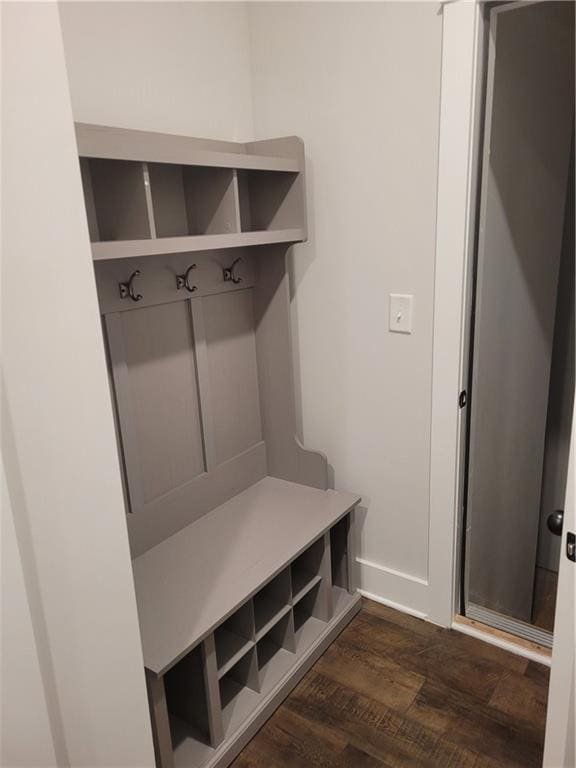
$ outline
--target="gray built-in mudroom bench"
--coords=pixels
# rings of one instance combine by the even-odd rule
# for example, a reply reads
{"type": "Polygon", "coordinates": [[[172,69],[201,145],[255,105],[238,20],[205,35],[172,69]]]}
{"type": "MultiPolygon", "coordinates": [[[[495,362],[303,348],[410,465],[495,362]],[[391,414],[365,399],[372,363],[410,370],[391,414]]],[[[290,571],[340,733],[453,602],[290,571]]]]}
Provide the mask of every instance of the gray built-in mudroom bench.
{"type": "Polygon", "coordinates": [[[306,239],[305,171],[303,143],[294,137],[240,144],[80,124],[76,127],[82,177],[109,368],[127,510],[127,518],[157,766],[227,766],[361,606],[353,581],[353,513],[359,497],[329,488],[327,460],[322,454],[304,449],[296,437],[287,259],[289,247],[306,239]]]}

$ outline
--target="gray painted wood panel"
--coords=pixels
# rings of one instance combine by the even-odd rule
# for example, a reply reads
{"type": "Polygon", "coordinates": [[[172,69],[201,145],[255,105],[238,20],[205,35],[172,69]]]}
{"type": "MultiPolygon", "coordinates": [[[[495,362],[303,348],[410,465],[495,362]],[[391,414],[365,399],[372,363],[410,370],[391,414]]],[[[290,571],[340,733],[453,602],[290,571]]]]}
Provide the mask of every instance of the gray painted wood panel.
{"type": "Polygon", "coordinates": [[[299,226],[302,220],[301,199],[298,188],[295,184],[300,174],[290,174],[261,171],[238,171],[238,181],[240,200],[240,214],[242,231],[283,230],[299,226]]]}
{"type": "Polygon", "coordinates": [[[219,168],[185,167],[183,173],[189,233],[193,235],[229,234],[240,231],[240,223],[237,213],[234,185],[233,181],[234,171],[227,169],[219,168]]]}
{"type": "Polygon", "coordinates": [[[215,234],[197,235],[185,237],[173,237],[159,238],[155,240],[126,240],[114,242],[104,242],[92,243],[92,256],[95,261],[104,260],[133,258],[150,255],[163,255],[173,253],[189,253],[199,251],[258,246],[276,243],[291,243],[300,242],[305,239],[305,231],[301,228],[288,229],[259,232],[242,232],[227,234],[215,234]]]}
{"type": "Polygon", "coordinates": [[[142,165],[144,181],[145,195],[148,218],[150,226],[150,238],[157,238],[157,231],[154,213],[154,208],[152,198],[152,193],[148,163],[143,162],[142,165]]]}
{"type": "Polygon", "coordinates": [[[268,473],[273,476],[323,489],[329,488],[327,459],[324,454],[304,448],[296,435],[296,425],[290,315],[289,280],[286,266],[287,250],[285,246],[271,246],[257,264],[257,276],[254,292],[259,389],[261,402],[262,426],[268,452],[268,473]]]}
{"type": "Polygon", "coordinates": [[[277,146],[278,153],[267,152],[263,143],[261,153],[257,154],[257,143],[246,144],[193,138],[187,136],[132,130],[114,127],[75,123],[78,152],[81,157],[92,157],[205,166],[232,168],[247,168],[283,171],[299,171],[302,167],[297,159],[280,151],[291,142],[301,142],[295,137],[287,137],[277,146]]]}
{"type": "Polygon", "coordinates": [[[157,238],[185,236],[191,234],[188,227],[182,168],[181,166],[162,163],[148,163],[150,182],[151,195],[157,234],[157,238]]]}
{"type": "Polygon", "coordinates": [[[134,405],[131,395],[127,359],[122,330],[121,313],[110,313],[105,318],[106,337],[107,341],[110,365],[110,372],[114,389],[114,396],[119,432],[121,453],[123,460],[124,487],[127,492],[129,507],[127,511],[141,513],[144,504],[141,465],[138,450],[134,405]]]}
{"type": "Polygon", "coordinates": [[[87,158],[80,158],[80,164],[82,184],[87,217],[90,241],[93,242],[100,240],[99,230],[91,177],[90,162],[87,158]]]}
{"type": "Polygon", "coordinates": [[[201,299],[189,301],[193,324],[195,344],[195,354],[197,369],[198,386],[200,394],[201,410],[206,466],[208,472],[213,471],[218,465],[216,450],[213,404],[209,362],[204,318],[203,303],[201,299]]]}
{"type": "Polygon", "coordinates": [[[102,314],[118,311],[137,311],[143,307],[178,301],[188,301],[192,295],[184,289],[177,290],[176,276],[184,274],[190,265],[196,265],[192,274],[192,281],[196,288],[194,298],[217,293],[224,293],[238,290],[238,285],[223,280],[223,268],[228,267],[235,258],[242,257],[235,270],[242,281],[240,288],[245,289],[253,286],[255,281],[255,255],[251,250],[243,248],[233,252],[225,250],[202,252],[191,254],[168,254],[160,258],[149,256],[126,261],[118,260],[95,263],[95,269],[100,307],[102,314]],[[143,298],[137,303],[121,298],[119,292],[119,283],[127,280],[134,270],[139,270],[141,274],[136,280],[136,285],[143,298]]]}
{"type": "Polygon", "coordinates": [[[557,284],[573,116],[574,80],[573,3],[550,3],[507,5],[492,11],[488,91],[480,229],[478,287],[473,384],[469,489],[469,599],[474,603],[530,622],[538,526],[544,440],[557,284]]]}
{"type": "Polygon", "coordinates": [[[355,505],[359,497],[340,491],[323,491],[267,477],[134,560],[133,566],[145,665],[158,674],[162,674],[262,586],[355,505]]]}
{"type": "MultiPolygon", "coordinates": [[[[206,697],[210,742],[211,746],[216,747],[223,741],[223,726],[216,654],[214,635],[210,634],[206,638],[202,644],[201,649],[203,664],[204,686],[206,693],[206,697]]],[[[194,691],[189,691],[188,696],[194,699],[194,691]]]]}
{"type": "Polygon", "coordinates": [[[146,669],[146,680],[151,720],[156,764],[157,768],[174,768],[174,758],[165,690],[164,679],[157,677],[146,669]]]}
{"type": "Polygon", "coordinates": [[[245,290],[232,293],[215,295],[200,299],[203,309],[210,382],[216,463],[219,464],[248,449],[262,440],[256,359],[252,290],[245,290]]]}
{"type": "Polygon", "coordinates": [[[148,503],[191,480],[206,470],[204,457],[191,320],[187,304],[175,302],[122,313],[121,322],[135,423],[141,472],[144,503],[148,503]]]}
{"type": "Polygon", "coordinates": [[[138,515],[129,515],[127,519],[132,557],[138,556],[203,516],[266,476],[266,445],[262,442],[245,452],[216,467],[213,471],[204,474],[164,495],[153,502],[144,506],[138,515]]]}
{"type": "Polygon", "coordinates": [[[143,164],[138,162],[113,161],[97,159],[89,160],[93,196],[98,225],[98,232],[101,241],[114,241],[146,239],[152,237],[154,233],[149,216],[145,184],[143,164]]]}
{"type": "Polygon", "coordinates": [[[307,229],[307,211],[306,182],[304,170],[306,165],[304,144],[301,138],[296,136],[289,136],[250,142],[245,145],[247,153],[267,155],[271,153],[294,159],[302,172],[297,176],[291,189],[291,198],[290,205],[293,206],[291,213],[296,213],[300,226],[303,231],[303,239],[306,240],[308,236],[307,229]]]}
{"type": "Polygon", "coordinates": [[[264,477],[266,473],[266,447],[262,440],[257,379],[251,289],[142,307],[132,302],[127,312],[107,314],[108,337],[131,511],[128,522],[133,555],[139,554],[264,477]],[[206,323],[204,302],[208,302],[206,323]]]}

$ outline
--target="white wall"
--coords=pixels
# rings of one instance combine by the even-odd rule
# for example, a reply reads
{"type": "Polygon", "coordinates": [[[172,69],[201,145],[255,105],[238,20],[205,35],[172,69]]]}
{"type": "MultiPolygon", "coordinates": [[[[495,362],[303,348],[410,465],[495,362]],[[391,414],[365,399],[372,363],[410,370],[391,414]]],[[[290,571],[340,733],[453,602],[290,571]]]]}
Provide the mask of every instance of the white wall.
{"type": "Polygon", "coordinates": [[[326,451],[334,468],[336,485],[362,493],[366,511],[359,515],[363,589],[427,613],[432,337],[436,198],[442,16],[437,3],[79,3],[61,3],[61,15],[75,120],[230,139],[244,139],[296,133],[304,138],[308,160],[310,243],[295,249],[294,271],[296,356],[299,370],[304,439],[309,446],[326,451]],[[415,294],[414,332],[410,337],[388,333],[388,294],[394,292],[415,294]]]}
{"type": "Polygon", "coordinates": [[[74,116],[74,120],[146,130],[154,130],[227,140],[248,140],[252,138],[252,110],[247,17],[245,3],[191,2],[65,2],[60,4],[60,10],[74,116]]]}
{"type": "Polygon", "coordinates": [[[25,577],[17,539],[12,507],[5,479],[3,462],[0,468],[2,485],[1,492],[2,524],[1,575],[2,593],[1,612],[2,642],[0,662],[0,676],[2,683],[0,690],[1,729],[0,734],[0,764],[12,768],[16,766],[58,768],[50,724],[50,717],[46,699],[31,613],[26,591],[25,577]]]}
{"type": "Polygon", "coordinates": [[[310,242],[295,249],[294,268],[304,438],[307,445],[326,451],[335,471],[335,484],[361,493],[368,513],[361,519],[360,555],[367,562],[360,569],[364,589],[426,613],[424,593],[428,570],[429,483],[434,266],[442,17],[436,3],[310,3],[252,3],[250,9],[255,137],[295,133],[303,137],[307,154],[310,242]],[[388,293],[406,293],[415,295],[413,335],[390,334],[388,330],[388,293]]]}
{"type": "Polygon", "coordinates": [[[4,618],[19,623],[3,628],[2,665],[10,667],[3,704],[2,721],[8,728],[18,721],[20,730],[2,735],[2,765],[50,765],[98,768],[147,767],[154,762],[121,483],[104,354],[57,6],[53,3],[3,3],[2,8],[2,454],[9,502],[3,504],[2,532],[7,539],[2,577],[4,618]],[[21,671],[22,685],[14,692],[14,675],[21,671]]]}

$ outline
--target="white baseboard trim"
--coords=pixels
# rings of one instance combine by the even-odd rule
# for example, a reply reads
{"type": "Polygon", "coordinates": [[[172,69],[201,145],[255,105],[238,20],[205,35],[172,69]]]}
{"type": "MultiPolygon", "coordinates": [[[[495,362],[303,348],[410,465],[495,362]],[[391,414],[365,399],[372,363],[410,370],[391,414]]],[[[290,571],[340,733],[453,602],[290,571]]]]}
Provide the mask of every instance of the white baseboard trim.
{"type": "Polygon", "coordinates": [[[364,596],[400,611],[422,618],[427,618],[428,598],[428,582],[422,579],[357,557],[356,561],[357,579],[360,593],[364,596]]]}
{"type": "Polygon", "coordinates": [[[426,614],[420,611],[415,610],[407,606],[399,604],[366,591],[362,589],[358,589],[358,592],[365,598],[384,605],[393,609],[413,616],[421,619],[426,620],[426,614]]]}
{"type": "Polygon", "coordinates": [[[473,637],[498,647],[549,667],[551,666],[551,657],[542,653],[508,641],[502,638],[458,622],[453,622],[451,629],[473,637]]]}

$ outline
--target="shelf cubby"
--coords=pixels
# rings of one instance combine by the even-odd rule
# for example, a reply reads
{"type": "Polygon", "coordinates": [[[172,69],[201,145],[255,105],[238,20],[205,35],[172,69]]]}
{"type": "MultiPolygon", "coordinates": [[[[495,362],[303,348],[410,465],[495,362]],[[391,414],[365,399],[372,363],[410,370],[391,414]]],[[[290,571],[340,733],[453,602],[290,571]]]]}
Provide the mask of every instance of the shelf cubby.
{"type": "Polygon", "coordinates": [[[318,606],[321,599],[321,583],[311,589],[298,604],[294,606],[293,613],[295,640],[295,647],[296,653],[300,653],[314,641],[323,631],[326,625],[325,621],[318,617],[318,606]]]}
{"type": "Polygon", "coordinates": [[[233,248],[263,246],[280,243],[288,245],[306,240],[305,163],[302,143],[296,136],[246,143],[226,142],[76,123],[76,131],[88,225],[94,261],[102,261],[233,248]]]}
{"type": "Polygon", "coordinates": [[[350,516],[346,515],[332,527],[330,531],[331,571],[332,584],[345,590],[350,591],[351,576],[350,572],[351,566],[349,554],[350,550],[349,535],[350,537],[350,516]]]}
{"type": "Polygon", "coordinates": [[[241,232],[247,232],[290,229],[301,225],[302,217],[302,192],[298,173],[269,171],[237,170],[241,232]]]}
{"type": "Polygon", "coordinates": [[[219,678],[223,677],[255,644],[255,632],[253,602],[249,601],[240,608],[214,631],[218,674],[219,678]]]}
{"type": "Polygon", "coordinates": [[[214,748],[209,745],[205,737],[189,724],[182,721],[175,717],[170,717],[170,726],[173,755],[173,760],[175,768],[189,768],[189,766],[200,766],[205,764],[215,752],[214,748]]]}
{"type": "Polygon", "coordinates": [[[261,692],[266,695],[292,668],[295,658],[295,642],[293,616],[291,611],[265,636],[257,643],[257,657],[261,692]]]}
{"type": "Polygon", "coordinates": [[[225,168],[175,165],[163,163],[149,163],[148,167],[157,238],[202,235],[229,234],[239,231],[235,196],[233,170],[225,168]]]}
{"type": "Polygon", "coordinates": [[[224,735],[227,736],[234,732],[250,713],[258,703],[260,690],[259,672],[256,652],[256,648],[252,648],[220,681],[220,694],[224,735]]]}
{"type": "Polygon", "coordinates": [[[145,164],[139,162],[93,158],[89,159],[81,158],[81,172],[89,229],[91,240],[97,242],[147,239],[154,236],[154,226],[152,220],[145,173],[145,164]]]}
{"type": "Polygon", "coordinates": [[[289,569],[286,568],[261,589],[253,598],[255,622],[255,636],[257,641],[263,636],[290,611],[290,603],[291,593],[289,569]]]}
{"type": "Polygon", "coordinates": [[[164,680],[167,707],[171,720],[172,741],[175,747],[183,738],[192,738],[201,745],[209,746],[211,742],[210,725],[201,646],[198,646],[191,651],[179,662],[166,673],[164,680]]]}
{"type": "Polygon", "coordinates": [[[300,600],[314,587],[320,582],[322,562],[324,554],[324,539],[322,538],[316,541],[297,558],[291,565],[292,601],[295,604],[300,600]]]}

